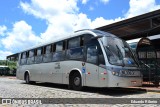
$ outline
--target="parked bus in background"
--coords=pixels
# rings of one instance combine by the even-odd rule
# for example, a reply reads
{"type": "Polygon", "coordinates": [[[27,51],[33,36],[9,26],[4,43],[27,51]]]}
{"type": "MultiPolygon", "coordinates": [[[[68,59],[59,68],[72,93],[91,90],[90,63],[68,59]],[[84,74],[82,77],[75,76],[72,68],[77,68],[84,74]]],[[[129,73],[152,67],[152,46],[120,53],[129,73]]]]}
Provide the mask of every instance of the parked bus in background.
{"type": "Polygon", "coordinates": [[[1,77],[3,75],[9,75],[9,71],[10,71],[9,67],[7,66],[0,65],[0,73],[1,77]]]}
{"type": "Polygon", "coordinates": [[[160,56],[158,56],[160,52],[156,50],[154,45],[153,45],[151,40],[148,38],[141,38],[138,42],[130,43],[130,47],[134,50],[135,55],[136,55],[140,65],[142,69],[140,70],[142,70],[143,78],[143,82],[147,82],[155,84],[157,86],[159,86],[160,78],[160,63],[158,63],[160,56]]]}
{"type": "Polygon", "coordinates": [[[72,89],[77,90],[81,90],[83,86],[96,87],[121,87],[138,86],[142,86],[142,76],[137,61],[134,56],[128,44],[123,40],[119,38],[112,34],[97,30],[81,30],[77,31],[72,35],[63,39],[51,42],[44,45],[40,45],[30,49],[25,50],[21,52],[20,51],[16,75],[18,79],[26,80],[26,83],[33,83],[38,81],[43,82],[47,82],[63,84],[68,84],[72,89]]]}

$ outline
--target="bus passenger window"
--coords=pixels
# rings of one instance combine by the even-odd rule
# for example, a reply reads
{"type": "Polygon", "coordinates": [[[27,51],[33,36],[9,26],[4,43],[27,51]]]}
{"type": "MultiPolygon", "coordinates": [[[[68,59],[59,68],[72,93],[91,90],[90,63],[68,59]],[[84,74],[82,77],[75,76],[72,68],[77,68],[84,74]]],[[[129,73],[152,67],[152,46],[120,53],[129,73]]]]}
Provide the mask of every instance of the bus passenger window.
{"type": "Polygon", "coordinates": [[[67,55],[68,59],[82,59],[83,57],[83,48],[81,47],[77,48],[75,48],[69,49],[67,51],[67,55]]]}
{"type": "Polygon", "coordinates": [[[81,60],[83,57],[83,36],[80,37],[72,38],[68,40],[68,44],[67,57],[69,59],[74,59],[78,60],[76,59],[81,60]]]}
{"type": "Polygon", "coordinates": [[[63,50],[63,45],[64,47],[63,43],[65,42],[62,41],[57,43],[56,44],[56,52],[53,53],[53,56],[52,61],[59,61],[64,60],[65,52],[63,50]]]}
{"type": "Polygon", "coordinates": [[[46,46],[43,48],[45,48],[44,53],[47,54],[51,53],[51,45],[46,46]]]}
{"type": "Polygon", "coordinates": [[[90,63],[96,64],[97,62],[97,46],[91,46],[87,47],[87,60],[86,61],[90,63]]]}
{"type": "Polygon", "coordinates": [[[29,52],[29,57],[33,57],[34,55],[34,51],[32,50],[30,51],[29,52]]]}
{"type": "Polygon", "coordinates": [[[68,41],[68,49],[73,48],[80,47],[80,38],[78,37],[74,38],[73,38],[68,41]]]}
{"type": "Polygon", "coordinates": [[[25,51],[22,55],[22,59],[25,59],[26,57],[26,53],[25,51]]]}
{"type": "Polygon", "coordinates": [[[29,56],[27,60],[27,64],[33,64],[34,62],[34,50],[30,50],[29,52],[29,56]]]}
{"type": "Polygon", "coordinates": [[[65,52],[61,51],[63,52],[57,52],[53,53],[53,57],[52,61],[60,61],[64,60],[65,53],[64,55],[65,52]]]}
{"type": "Polygon", "coordinates": [[[42,48],[38,48],[37,51],[37,55],[42,55],[42,48]]]}
{"type": "Polygon", "coordinates": [[[51,54],[52,48],[51,50],[52,46],[53,45],[47,45],[49,46],[45,46],[44,49],[43,62],[50,62],[52,59],[52,52],[51,54]]]}
{"type": "Polygon", "coordinates": [[[62,51],[63,47],[63,42],[59,42],[57,43],[56,44],[56,52],[61,51],[62,51]]]}
{"type": "Polygon", "coordinates": [[[26,52],[22,52],[24,53],[21,53],[21,65],[25,65],[26,63],[26,52]]]}
{"type": "Polygon", "coordinates": [[[42,48],[39,48],[35,50],[35,55],[38,55],[36,56],[35,57],[35,63],[41,63],[42,61],[42,48]]]}

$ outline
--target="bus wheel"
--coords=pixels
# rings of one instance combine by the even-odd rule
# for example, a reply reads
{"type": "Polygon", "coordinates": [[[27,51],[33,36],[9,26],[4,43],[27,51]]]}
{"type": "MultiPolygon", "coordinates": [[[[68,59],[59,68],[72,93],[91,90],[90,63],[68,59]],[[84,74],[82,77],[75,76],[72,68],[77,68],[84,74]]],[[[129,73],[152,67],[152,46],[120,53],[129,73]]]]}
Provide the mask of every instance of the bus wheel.
{"type": "Polygon", "coordinates": [[[82,86],[81,77],[79,73],[74,73],[72,77],[72,82],[71,80],[72,87],[73,89],[78,91],[82,89],[82,86]]]}
{"type": "Polygon", "coordinates": [[[26,73],[25,76],[25,81],[28,85],[30,82],[30,78],[28,73],[26,73]]]}
{"type": "Polygon", "coordinates": [[[35,84],[35,81],[30,81],[30,78],[28,73],[26,73],[25,76],[25,82],[28,84],[35,84]]]}

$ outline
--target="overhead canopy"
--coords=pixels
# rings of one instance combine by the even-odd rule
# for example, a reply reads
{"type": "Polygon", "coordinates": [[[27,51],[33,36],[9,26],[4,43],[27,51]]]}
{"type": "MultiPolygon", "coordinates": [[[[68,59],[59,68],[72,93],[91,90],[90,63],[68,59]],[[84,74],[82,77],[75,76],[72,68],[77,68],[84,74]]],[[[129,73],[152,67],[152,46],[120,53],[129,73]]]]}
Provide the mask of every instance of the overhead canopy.
{"type": "Polygon", "coordinates": [[[137,38],[145,37],[154,35],[159,34],[160,34],[160,10],[157,10],[155,11],[141,15],[128,19],[121,21],[108,25],[97,28],[96,29],[112,33],[126,40],[129,40],[137,38]]]}

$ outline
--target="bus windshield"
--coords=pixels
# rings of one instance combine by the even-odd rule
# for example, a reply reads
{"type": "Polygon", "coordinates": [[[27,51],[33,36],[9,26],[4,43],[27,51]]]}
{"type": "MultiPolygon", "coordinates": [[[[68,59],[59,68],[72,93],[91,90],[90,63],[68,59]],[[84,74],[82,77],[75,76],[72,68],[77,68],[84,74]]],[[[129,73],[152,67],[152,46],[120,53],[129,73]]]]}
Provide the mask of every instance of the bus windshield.
{"type": "Polygon", "coordinates": [[[135,60],[135,58],[132,53],[130,49],[128,44],[124,41],[116,37],[103,37],[106,38],[104,42],[105,42],[105,48],[108,59],[110,63],[114,65],[127,66],[137,66],[137,64],[135,60]]]}

